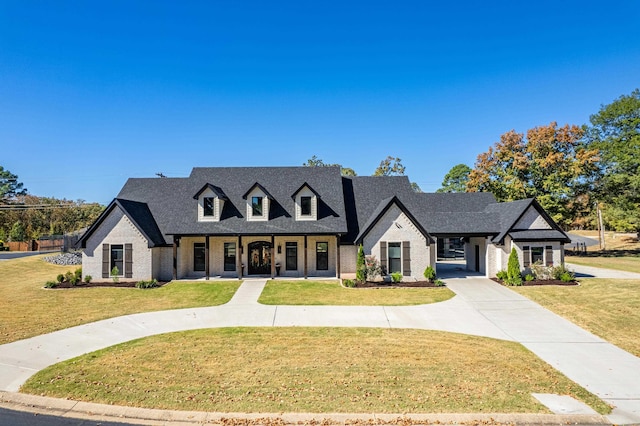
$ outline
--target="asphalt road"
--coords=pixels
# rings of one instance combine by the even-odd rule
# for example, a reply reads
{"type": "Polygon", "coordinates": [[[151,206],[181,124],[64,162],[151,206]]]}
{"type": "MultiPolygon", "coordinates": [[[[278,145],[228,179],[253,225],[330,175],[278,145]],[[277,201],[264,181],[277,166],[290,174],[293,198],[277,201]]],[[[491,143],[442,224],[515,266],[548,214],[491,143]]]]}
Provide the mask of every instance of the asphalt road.
{"type": "Polygon", "coordinates": [[[130,423],[117,423],[83,419],[79,419],[31,413],[0,408],[0,426],[99,426],[134,426],[130,423]]]}
{"type": "Polygon", "coordinates": [[[585,243],[587,247],[588,246],[594,246],[599,244],[599,240],[591,238],[578,235],[570,233],[568,233],[569,238],[570,236],[571,242],[568,246],[568,248],[571,248],[571,246],[576,244],[577,243],[581,243],[579,244],[585,243]]]}
{"type": "Polygon", "coordinates": [[[5,260],[18,258],[36,255],[47,253],[50,253],[48,252],[40,252],[37,251],[33,252],[0,252],[0,260],[5,260]]]}

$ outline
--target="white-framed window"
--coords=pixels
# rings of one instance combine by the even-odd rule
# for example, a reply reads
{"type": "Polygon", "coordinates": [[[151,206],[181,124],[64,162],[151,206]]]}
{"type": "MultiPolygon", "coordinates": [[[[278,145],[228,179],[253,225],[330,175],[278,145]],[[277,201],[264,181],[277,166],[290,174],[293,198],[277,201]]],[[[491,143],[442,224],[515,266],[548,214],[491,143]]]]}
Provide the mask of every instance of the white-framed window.
{"type": "Polygon", "coordinates": [[[204,197],[203,200],[203,216],[207,217],[211,217],[215,215],[215,212],[214,197],[204,197]]]}
{"type": "Polygon", "coordinates": [[[255,196],[251,197],[251,202],[252,216],[255,217],[263,217],[263,197],[259,196],[255,196]]]}

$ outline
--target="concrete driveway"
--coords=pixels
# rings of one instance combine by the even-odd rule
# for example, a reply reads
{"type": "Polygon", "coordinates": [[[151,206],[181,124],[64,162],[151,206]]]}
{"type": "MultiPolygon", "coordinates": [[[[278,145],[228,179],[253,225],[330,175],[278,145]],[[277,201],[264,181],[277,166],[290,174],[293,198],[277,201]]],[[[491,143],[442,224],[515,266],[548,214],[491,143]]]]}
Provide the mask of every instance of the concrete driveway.
{"type": "Polygon", "coordinates": [[[146,336],[169,332],[202,328],[240,326],[309,326],[406,328],[439,330],[491,337],[519,342],[568,377],[616,407],[609,420],[616,423],[640,423],[640,359],[597,337],[507,288],[480,276],[446,279],[447,286],[458,295],[447,301],[429,305],[394,307],[332,306],[270,306],[257,304],[257,299],[266,284],[266,280],[246,280],[229,303],[221,306],[134,314],[91,323],[0,346],[0,390],[15,392],[34,373],[52,364],[119,343],[146,336]]]}

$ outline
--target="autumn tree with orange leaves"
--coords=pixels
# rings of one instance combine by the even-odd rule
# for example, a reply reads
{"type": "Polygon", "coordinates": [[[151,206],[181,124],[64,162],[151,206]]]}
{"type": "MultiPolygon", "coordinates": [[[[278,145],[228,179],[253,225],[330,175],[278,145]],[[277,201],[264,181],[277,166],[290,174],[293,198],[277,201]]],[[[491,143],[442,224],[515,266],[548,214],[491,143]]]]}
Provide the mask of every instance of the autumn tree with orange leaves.
{"type": "Polygon", "coordinates": [[[558,126],[555,121],[548,125],[536,127],[527,131],[526,135],[512,130],[500,136],[500,140],[486,152],[479,155],[474,168],[469,175],[467,190],[473,192],[492,192],[499,201],[511,201],[526,198],[535,197],[557,223],[565,228],[583,225],[591,209],[589,194],[598,175],[598,150],[586,148],[583,140],[584,132],[580,127],[573,125],[558,126]]]}

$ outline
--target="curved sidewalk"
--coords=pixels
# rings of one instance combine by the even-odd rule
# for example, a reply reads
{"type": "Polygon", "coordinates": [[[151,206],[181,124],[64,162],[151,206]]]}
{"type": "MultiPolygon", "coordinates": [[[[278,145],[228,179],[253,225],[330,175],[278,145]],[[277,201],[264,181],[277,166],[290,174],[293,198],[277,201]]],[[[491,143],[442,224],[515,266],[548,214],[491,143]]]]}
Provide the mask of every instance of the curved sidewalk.
{"type": "Polygon", "coordinates": [[[266,280],[246,280],[228,304],[220,306],[134,314],[91,323],[0,346],[0,390],[15,392],[34,373],[52,364],[119,343],[156,334],[202,328],[242,326],[311,326],[409,328],[448,331],[517,341],[574,381],[616,407],[609,420],[616,423],[640,422],[640,382],[637,378],[640,370],[640,359],[597,337],[524,297],[490,280],[481,277],[447,278],[447,286],[458,295],[447,301],[431,305],[379,307],[361,306],[272,306],[258,304],[257,299],[265,284],[266,280]]]}

